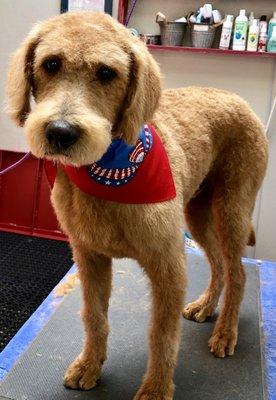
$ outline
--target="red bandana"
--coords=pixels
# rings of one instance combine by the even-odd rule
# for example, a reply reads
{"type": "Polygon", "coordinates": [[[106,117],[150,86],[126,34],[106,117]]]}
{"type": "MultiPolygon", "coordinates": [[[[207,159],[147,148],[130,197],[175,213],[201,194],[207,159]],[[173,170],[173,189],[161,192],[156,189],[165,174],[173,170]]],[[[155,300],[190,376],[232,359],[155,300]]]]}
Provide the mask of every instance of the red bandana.
{"type": "MultiPolygon", "coordinates": [[[[153,126],[145,125],[140,131],[138,140],[134,146],[129,146],[120,139],[114,139],[109,148],[102,158],[98,161],[88,166],[76,167],[65,165],[61,166],[69,178],[79,189],[88,194],[97,198],[120,203],[135,204],[141,204],[161,202],[173,199],[176,195],[175,186],[166,151],[160,139],[153,126]]],[[[57,169],[53,162],[45,160],[44,166],[49,183],[53,187],[56,176],[57,169]]]]}

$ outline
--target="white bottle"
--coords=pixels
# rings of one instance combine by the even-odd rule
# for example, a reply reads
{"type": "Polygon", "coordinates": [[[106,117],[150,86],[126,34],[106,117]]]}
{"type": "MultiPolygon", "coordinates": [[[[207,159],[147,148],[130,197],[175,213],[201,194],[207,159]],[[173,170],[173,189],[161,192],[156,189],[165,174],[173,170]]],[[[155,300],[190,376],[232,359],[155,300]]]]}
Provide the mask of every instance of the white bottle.
{"type": "Polygon", "coordinates": [[[266,51],[267,37],[268,37],[267,32],[267,25],[266,16],[262,16],[261,19],[259,27],[260,27],[260,31],[258,45],[258,51],[260,52],[264,52],[266,51]]]}
{"type": "Polygon", "coordinates": [[[234,33],[233,42],[233,50],[244,51],[246,47],[246,43],[248,26],[248,19],[246,15],[246,10],[242,9],[241,8],[239,16],[236,18],[235,23],[234,33]]]}
{"type": "Polygon", "coordinates": [[[268,33],[268,40],[270,39],[272,35],[273,27],[276,26],[276,11],[274,11],[273,16],[270,20],[269,22],[268,33]]]}
{"type": "Polygon", "coordinates": [[[249,21],[249,28],[252,24],[254,19],[254,12],[252,11],[250,12],[249,21]]]}
{"type": "Polygon", "coordinates": [[[257,51],[258,45],[259,33],[259,29],[258,20],[256,19],[254,19],[251,26],[249,27],[249,31],[247,45],[247,51],[251,51],[253,52],[257,51]]]}
{"type": "Polygon", "coordinates": [[[226,50],[229,49],[230,42],[233,25],[233,17],[232,15],[228,15],[227,14],[226,19],[223,24],[220,41],[219,48],[222,49],[226,50]]]}

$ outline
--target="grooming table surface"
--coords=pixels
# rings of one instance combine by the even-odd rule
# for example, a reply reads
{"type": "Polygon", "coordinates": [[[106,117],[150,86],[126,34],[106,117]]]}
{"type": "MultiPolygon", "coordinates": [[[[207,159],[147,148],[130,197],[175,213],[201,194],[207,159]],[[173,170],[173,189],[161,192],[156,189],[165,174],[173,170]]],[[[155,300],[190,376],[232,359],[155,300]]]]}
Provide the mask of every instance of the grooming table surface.
{"type": "MultiPolygon", "coordinates": [[[[0,386],[0,399],[25,400],[131,400],[139,386],[146,367],[147,353],[147,335],[150,306],[150,294],[146,278],[133,260],[114,260],[114,277],[113,292],[110,307],[110,318],[111,332],[109,338],[108,358],[104,366],[99,386],[88,392],[73,391],[63,388],[62,381],[66,368],[79,352],[83,341],[83,328],[80,320],[81,296],[79,286],[66,296],[53,315],[10,372],[0,386]]],[[[246,265],[247,279],[245,297],[241,308],[238,345],[234,356],[221,359],[214,358],[209,352],[207,343],[213,329],[215,318],[203,324],[182,320],[182,337],[179,357],[174,380],[176,385],[175,400],[257,400],[266,399],[263,381],[262,360],[262,347],[260,335],[259,300],[259,275],[255,264],[246,265]]],[[[209,268],[202,255],[188,254],[188,285],[187,302],[196,299],[206,286],[209,276],[209,268]]]]}

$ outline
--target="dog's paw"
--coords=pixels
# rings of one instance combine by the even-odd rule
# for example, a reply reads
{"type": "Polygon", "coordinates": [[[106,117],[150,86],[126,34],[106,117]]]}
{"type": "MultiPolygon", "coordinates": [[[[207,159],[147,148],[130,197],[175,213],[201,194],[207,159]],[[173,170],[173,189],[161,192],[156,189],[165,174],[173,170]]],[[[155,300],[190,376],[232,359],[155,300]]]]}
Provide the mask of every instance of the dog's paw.
{"type": "Polygon", "coordinates": [[[92,389],[96,385],[101,373],[102,364],[94,365],[90,360],[85,360],[82,356],[78,356],[75,360],[69,367],[66,372],[64,378],[64,384],[67,388],[84,390],[88,390],[92,389]]]}
{"type": "Polygon", "coordinates": [[[223,358],[226,356],[232,356],[234,353],[235,347],[237,343],[237,329],[215,329],[209,341],[209,347],[212,354],[217,357],[223,358]]]}
{"type": "Polygon", "coordinates": [[[206,303],[206,302],[200,300],[196,300],[195,302],[190,303],[185,306],[182,312],[182,314],[184,318],[189,320],[193,320],[197,322],[203,322],[205,321],[207,317],[211,317],[213,315],[215,308],[215,307],[212,303],[211,305],[206,303]]]}
{"type": "Polygon", "coordinates": [[[174,387],[173,383],[169,384],[166,390],[160,391],[156,389],[156,384],[154,385],[155,389],[151,388],[151,385],[144,383],[138,391],[135,396],[133,400],[173,400],[174,387]]]}
{"type": "Polygon", "coordinates": [[[173,400],[173,397],[171,396],[167,396],[161,393],[160,394],[156,393],[152,393],[142,392],[139,391],[136,395],[133,400],[173,400]]]}

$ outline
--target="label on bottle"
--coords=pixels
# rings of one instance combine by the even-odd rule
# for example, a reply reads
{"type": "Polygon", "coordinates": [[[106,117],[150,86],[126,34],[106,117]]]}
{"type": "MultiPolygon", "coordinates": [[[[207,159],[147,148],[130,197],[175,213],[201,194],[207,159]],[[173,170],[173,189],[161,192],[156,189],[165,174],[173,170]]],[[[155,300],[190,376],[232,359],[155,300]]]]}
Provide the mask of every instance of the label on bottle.
{"type": "Polygon", "coordinates": [[[240,21],[236,21],[235,26],[234,41],[236,46],[237,45],[245,48],[246,38],[247,34],[247,30],[248,24],[245,22],[240,21]]]}
{"type": "Polygon", "coordinates": [[[221,36],[219,47],[222,49],[229,49],[230,42],[231,36],[232,28],[227,27],[223,27],[222,31],[221,36]]]}
{"type": "Polygon", "coordinates": [[[251,50],[256,51],[257,49],[258,41],[258,37],[257,33],[249,33],[248,39],[247,50],[251,50]]]}
{"type": "Polygon", "coordinates": [[[249,36],[249,44],[253,46],[256,46],[257,42],[257,39],[258,37],[256,33],[250,33],[249,36]]]}
{"type": "Polygon", "coordinates": [[[259,38],[258,49],[259,52],[265,52],[266,50],[267,38],[267,34],[263,33],[262,32],[259,38]]]}

